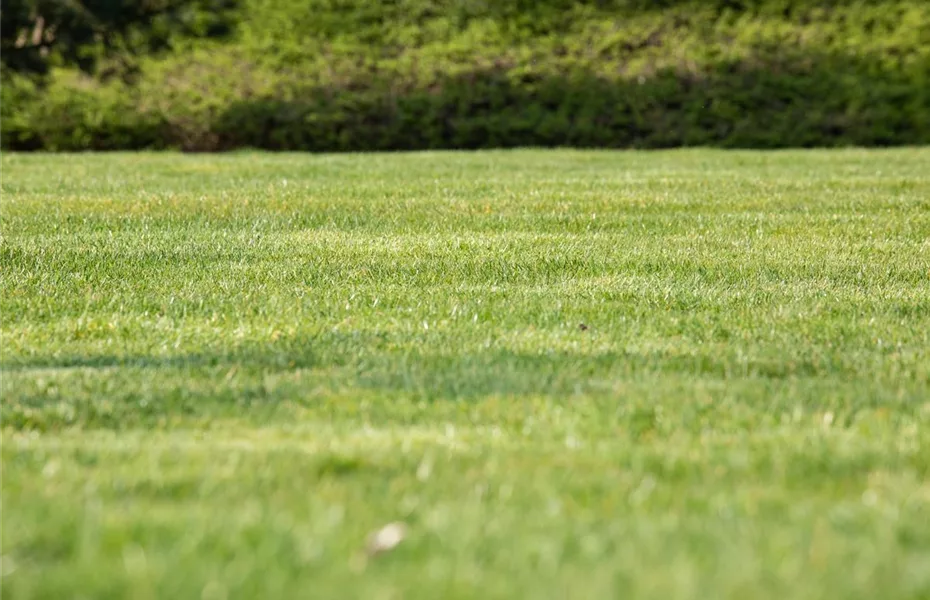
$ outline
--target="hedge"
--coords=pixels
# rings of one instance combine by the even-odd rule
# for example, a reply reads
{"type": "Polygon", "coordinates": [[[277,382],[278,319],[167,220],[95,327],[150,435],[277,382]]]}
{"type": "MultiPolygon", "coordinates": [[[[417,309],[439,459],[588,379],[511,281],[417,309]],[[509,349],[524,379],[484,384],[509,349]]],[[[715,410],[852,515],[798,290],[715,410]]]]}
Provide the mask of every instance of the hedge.
{"type": "Polygon", "coordinates": [[[350,151],[531,146],[626,147],[654,148],[678,146],[775,147],[930,144],[930,2],[919,0],[850,1],[754,0],[665,1],[627,0],[393,0],[243,0],[239,30],[231,41],[189,43],[144,61],[138,81],[102,80],[60,69],[44,84],[4,72],[2,89],[2,147],[8,149],[83,150],[162,148],[207,151],[252,147],[279,150],[350,151]]]}

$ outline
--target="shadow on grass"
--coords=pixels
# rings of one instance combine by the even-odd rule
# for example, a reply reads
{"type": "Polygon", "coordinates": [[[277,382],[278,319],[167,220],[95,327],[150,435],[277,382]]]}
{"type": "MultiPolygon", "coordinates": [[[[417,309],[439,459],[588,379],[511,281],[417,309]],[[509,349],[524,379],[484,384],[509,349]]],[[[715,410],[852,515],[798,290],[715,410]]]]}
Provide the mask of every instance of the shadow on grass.
{"type": "Polygon", "coordinates": [[[421,343],[379,331],[331,332],[310,336],[301,336],[169,356],[135,355],[57,356],[2,361],[0,370],[9,373],[128,369],[189,371],[232,368],[259,373],[273,373],[278,371],[349,369],[356,384],[374,389],[435,391],[437,397],[461,397],[499,393],[566,393],[597,378],[616,375],[629,376],[641,373],[676,373],[720,378],[737,377],[781,378],[818,376],[828,374],[854,374],[853,370],[837,365],[789,356],[777,359],[752,359],[720,354],[712,345],[700,353],[684,353],[673,350],[637,349],[603,351],[592,349],[587,332],[578,331],[577,350],[551,350],[532,353],[497,347],[459,352],[450,343],[434,350],[436,338],[421,343]],[[521,380],[520,386],[513,385],[513,380],[521,380]]]}
{"type": "Polygon", "coordinates": [[[87,427],[118,428],[185,422],[207,424],[218,418],[275,420],[296,406],[314,408],[334,401],[360,419],[358,404],[366,398],[385,405],[367,409],[392,415],[392,403],[409,406],[478,401],[489,398],[569,400],[573,397],[592,396],[615,399],[619,407],[648,398],[660,403],[669,393],[686,402],[699,389],[729,390],[759,400],[779,389],[794,388],[799,381],[818,393],[817,402],[830,402],[837,390],[830,390],[830,381],[856,379],[856,365],[793,357],[743,359],[716,353],[712,347],[697,355],[653,350],[596,351],[583,341],[587,333],[579,332],[578,350],[531,353],[492,347],[482,351],[400,347],[376,333],[336,334],[291,339],[169,356],[70,356],[6,361],[0,369],[4,384],[3,423],[14,429],[49,429],[78,424],[87,427]]]}

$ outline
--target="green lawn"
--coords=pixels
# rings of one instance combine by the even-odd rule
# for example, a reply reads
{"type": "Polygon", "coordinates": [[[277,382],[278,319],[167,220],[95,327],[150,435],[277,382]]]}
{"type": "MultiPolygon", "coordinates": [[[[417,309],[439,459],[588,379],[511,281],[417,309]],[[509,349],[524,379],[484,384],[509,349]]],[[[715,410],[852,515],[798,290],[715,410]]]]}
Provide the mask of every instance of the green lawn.
{"type": "Polygon", "coordinates": [[[3,598],[438,598],[889,599],[930,597],[930,149],[763,152],[708,151],[630,152],[533,151],[332,156],[244,154],[2,155],[2,564],[3,598]],[[366,561],[362,554],[368,533],[393,520],[407,523],[408,537],[395,549],[366,561]]]}

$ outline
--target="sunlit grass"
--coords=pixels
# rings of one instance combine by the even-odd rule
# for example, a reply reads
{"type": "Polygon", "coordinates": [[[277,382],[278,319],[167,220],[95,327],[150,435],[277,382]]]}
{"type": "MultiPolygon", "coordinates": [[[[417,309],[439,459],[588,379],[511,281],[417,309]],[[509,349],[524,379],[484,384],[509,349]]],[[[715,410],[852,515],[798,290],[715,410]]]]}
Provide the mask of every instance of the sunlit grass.
{"type": "Polygon", "coordinates": [[[900,151],[623,153],[560,151],[321,156],[252,154],[3,155],[2,164],[2,358],[3,480],[2,582],[4,598],[117,597],[417,597],[920,598],[930,589],[930,151],[900,151]],[[408,523],[408,537],[395,549],[366,563],[358,559],[368,533],[392,520],[408,523]]]}

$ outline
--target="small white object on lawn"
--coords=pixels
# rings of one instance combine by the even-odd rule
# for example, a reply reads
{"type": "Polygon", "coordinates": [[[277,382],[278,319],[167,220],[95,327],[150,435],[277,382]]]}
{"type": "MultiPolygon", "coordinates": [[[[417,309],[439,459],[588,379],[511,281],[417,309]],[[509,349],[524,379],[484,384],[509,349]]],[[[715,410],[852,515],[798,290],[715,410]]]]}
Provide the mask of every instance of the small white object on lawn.
{"type": "Polygon", "coordinates": [[[406,524],[399,522],[392,522],[371,534],[368,540],[367,553],[371,557],[391,550],[399,545],[406,535],[406,524]]]}

